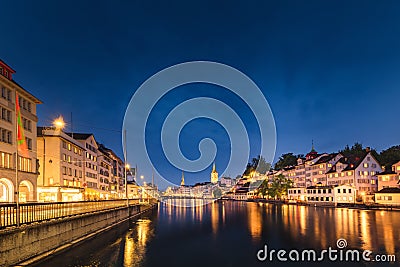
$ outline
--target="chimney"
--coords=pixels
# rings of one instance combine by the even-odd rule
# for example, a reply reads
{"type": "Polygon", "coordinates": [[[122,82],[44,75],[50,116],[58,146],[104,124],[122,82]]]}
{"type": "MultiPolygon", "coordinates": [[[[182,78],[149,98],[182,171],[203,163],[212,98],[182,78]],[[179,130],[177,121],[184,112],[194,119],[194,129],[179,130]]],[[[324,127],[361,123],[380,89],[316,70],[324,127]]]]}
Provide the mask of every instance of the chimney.
{"type": "Polygon", "coordinates": [[[370,147],[366,147],[366,149],[365,149],[367,153],[371,151],[370,147]]]}

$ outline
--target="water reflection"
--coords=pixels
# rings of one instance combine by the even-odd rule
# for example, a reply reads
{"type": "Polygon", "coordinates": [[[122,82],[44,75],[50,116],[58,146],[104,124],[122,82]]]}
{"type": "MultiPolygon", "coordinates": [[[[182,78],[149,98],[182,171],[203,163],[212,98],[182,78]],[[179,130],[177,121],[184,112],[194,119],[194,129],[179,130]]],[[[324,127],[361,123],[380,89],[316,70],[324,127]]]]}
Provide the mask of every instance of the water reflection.
{"type": "Polygon", "coordinates": [[[150,226],[152,220],[146,219],[138,219],[133,229],[129,230],[125,237],[124,256],[124,266],[132,267],[141,266],[143,265],[143,261],[145,257],[146,250],[146,246],[149,240],[153,236],[153,232],[150,226]]]}
{"type": "MultiPolygon", "coordinates": [[[[312,249],[321,250],[329,247],[336,248],[336,239],[345,238],[348,244],[348,248],[357,249],[368,249],[376,253],[396,254],[396,258],[400,260],[400,212],[362,210],[342,208],[329,208],[274,204],[225,201],[204,205],[197,200],[192,207],[179,206],[160,203],[158,213],[147,219],[139,220],[133,224],[130,230],[119,235],[113,243],[105,243],[103,248],[83,259],[79,256],[79,265],[74,258],[80,252],[74,252],[72,256],[66,256],[59,260],[62,264],[56,264],[52,262],[42,266],[81,266],[87,263],[92,267],[94,262],[100,266],[183,266],[199,267],[206,266],[264,266],[257,261],[255,256],[258,250],[266,244],[272,249],[312,249]],[[69,265],[65,264],[66,259],[73,259],[73,264],[69,265]]],[[[99,245],[97,239],[88,247],[99,245]]],[[[323,266],[335,266],[339,263],[334,262],[323,266]]]]}

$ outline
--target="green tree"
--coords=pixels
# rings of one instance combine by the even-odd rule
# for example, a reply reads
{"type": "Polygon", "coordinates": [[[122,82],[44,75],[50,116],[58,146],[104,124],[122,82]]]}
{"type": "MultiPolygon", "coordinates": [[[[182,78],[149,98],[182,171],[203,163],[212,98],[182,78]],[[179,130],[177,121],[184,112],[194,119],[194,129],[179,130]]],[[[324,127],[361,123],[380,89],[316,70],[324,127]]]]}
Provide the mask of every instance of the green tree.
{"type": "Polygon", "coordinates": [[[262,183],[259,189],[259,192],[264,196],[268,196],[272,198],[279,199],[280,199],[285,195],[286,195],[288,189],[293,187],[293,181],[281,174],[273,178],[272,182],[270,183],[266,180],[262,183]]]}
{"type": "Polygon", "coordinates": [[[218,188],[215,188],[212,192],[214,198],[220,198],[222,196],[222,192],[220,188],[216,187],[218,188]]]}
{"type": "Polygon", "coordinates": [[[378,160],[379,160],[381,165],[386,167],[384,168],[388,169],[392,167],[391,166],[399,161],[400,161],[400,146],[394,146],[382,151],[379,155],[378,160]]]}
{"type": "Polygon", "coordinates": [[[298,156],[296,156],[292,153],[285,153],[287,154],[282,154],[279,158],[274,167],[275,170],[279,170],[289,166],[293,166],[297,164],[297,162],[298,156]]]}
{"type": "Polygon", "coordinates": [[[259,154],[256,158],[252,158],[251,162],[247,164],[246,168],[243,174],[244,175],[249,175],[252,171],[256,170],[258,172],[262,174],[266,174],[265,173],[270,170],[271,164],[266,162],[265,158],[260,155],[259,154]]]}
{"type": "MultiPolygon", "coordinates": [[[[367,152],[366,148],[363,148],[363,145],[360,143],[356,142],[351,148],[347,144],[343,150],[339,151],[341,153],[346,157],[349,157],[354,156],[360,158],[364,157],[365,156],[367,152]]],[[[380,156],[375,149],[370,149],[372,155],[379,161],[380,156]]]]}

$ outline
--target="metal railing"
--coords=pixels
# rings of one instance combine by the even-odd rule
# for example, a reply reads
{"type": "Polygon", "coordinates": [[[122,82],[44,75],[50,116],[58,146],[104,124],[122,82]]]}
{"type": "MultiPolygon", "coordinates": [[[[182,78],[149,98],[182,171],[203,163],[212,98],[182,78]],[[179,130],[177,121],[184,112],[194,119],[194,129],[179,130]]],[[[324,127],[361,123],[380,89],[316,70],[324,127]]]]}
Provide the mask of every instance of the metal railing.
{"type": "MultiPolygon", "coordinates": [[[[19,212],[17,212],[17,207],[16,203],[12,203],[0,204],[0,229],[7,227],[30,223],[62,218],[79,215],[95,212],[119,208],[127,206],[127,199],[123,200],[114,200],[92,201],[66,202],[31,203],[23,203],[19,204],[19,212]],[[19,213],[19,222],[18,217],[17,213],[19,213]]],[[[129,200],[129,204],[130,206],[139,204],[139,200],[129,200]]]]}

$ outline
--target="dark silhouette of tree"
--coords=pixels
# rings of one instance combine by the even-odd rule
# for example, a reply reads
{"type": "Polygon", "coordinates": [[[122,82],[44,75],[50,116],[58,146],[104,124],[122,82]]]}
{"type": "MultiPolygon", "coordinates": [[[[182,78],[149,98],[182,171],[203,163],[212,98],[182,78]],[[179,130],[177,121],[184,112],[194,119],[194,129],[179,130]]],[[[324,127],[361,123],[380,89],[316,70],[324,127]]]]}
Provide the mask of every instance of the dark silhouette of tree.
{"type": "Polygon", "coordinates": [[[296,156],[292,153],[285,153],[287,154],[282,154],[276,163],[274,167],[275,170],[279,170],[289,166],[294,166],[297,164],[297,160],[299,156],[296,156]]]}
{"type": "Polygon", "coordinates": [[[271,164],[266,162],[265,158],[259,155],[255,158],[252,158],[251,162],[247,164],[246,168],[243,174],[244,175],[248,176],[251,172],[256,170],[258,172],[262,174],[266,174],[265,173],[270,170],[271,164]]]}
{"type": "Polygon", "coordinates": [[[384,168],[388,169],[392,167],[391,166],[399,161],[400,161],[400,147],[399,145],[397,146],[393,146],[385,150],[381,151],[381,152],[379,155],[378,160],[379,160],[381,165],[386,167],[384,168]]]}

